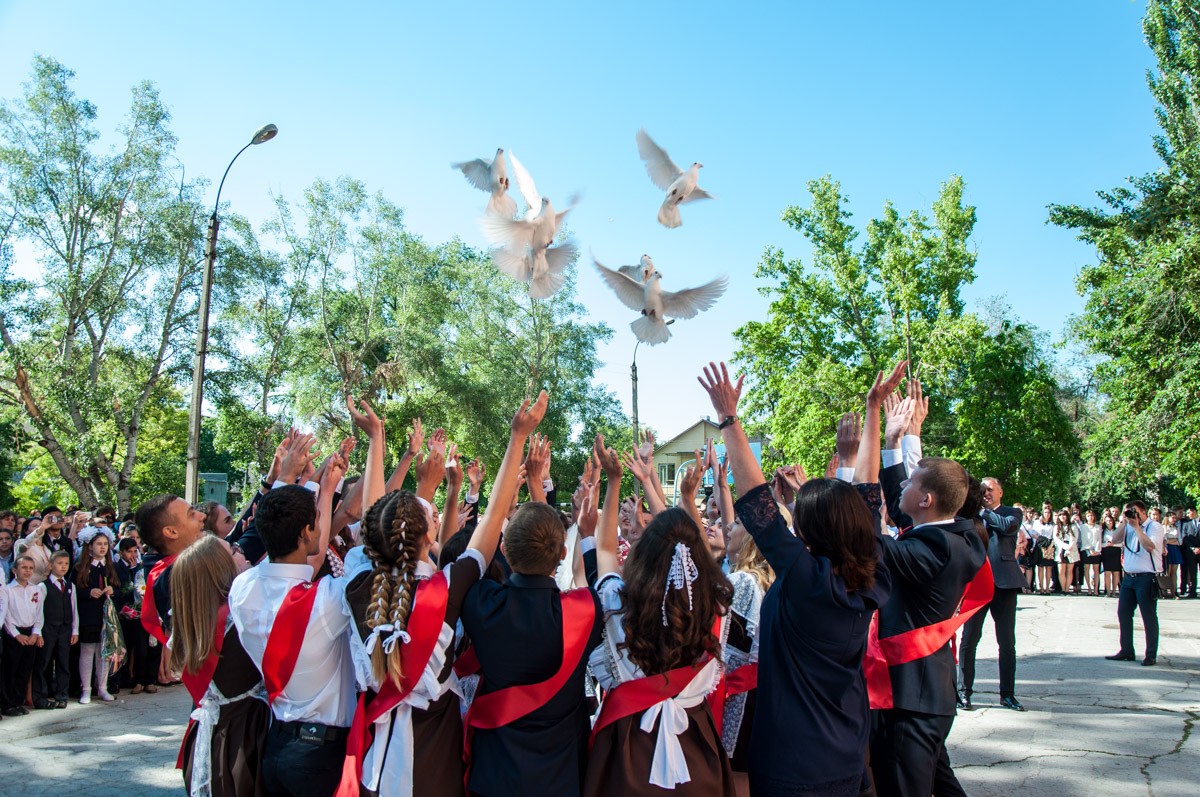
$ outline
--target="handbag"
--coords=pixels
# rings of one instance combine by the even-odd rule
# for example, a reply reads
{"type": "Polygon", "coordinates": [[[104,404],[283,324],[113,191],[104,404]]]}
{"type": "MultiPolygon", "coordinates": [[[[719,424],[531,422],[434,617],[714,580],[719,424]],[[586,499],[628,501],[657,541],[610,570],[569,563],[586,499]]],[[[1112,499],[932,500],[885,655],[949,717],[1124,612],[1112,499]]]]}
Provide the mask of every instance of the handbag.
{"type": "Polygon", "coordinates": [[[1155,573],[1155,578],[1158,589],[1158,595],[1160,599],[1165,599],[1173,597],[1173,579],[1166,573],[1155,573]]]}

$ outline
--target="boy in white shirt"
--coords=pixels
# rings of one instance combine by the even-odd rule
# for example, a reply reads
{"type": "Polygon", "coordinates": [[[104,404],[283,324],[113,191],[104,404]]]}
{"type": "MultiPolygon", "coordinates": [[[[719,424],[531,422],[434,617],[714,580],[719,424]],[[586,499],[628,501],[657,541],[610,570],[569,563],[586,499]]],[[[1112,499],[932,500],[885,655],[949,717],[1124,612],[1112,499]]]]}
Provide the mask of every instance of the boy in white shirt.
{"type": "Polygon", "coordinates": [[[7,600],[4,615],[3,653],[4,657],[3,687],[0,691],[0,703],[4,716],[22,716],[29,712],[24,707],[26,688],[30,682],[38,649],[43,643],[41,635],[43,619],[44,586],[32,584],[30,580],[34,572],[34,560],[30,557],[21,555],[13,566],[14,581],[3,588],[7,600]]]}

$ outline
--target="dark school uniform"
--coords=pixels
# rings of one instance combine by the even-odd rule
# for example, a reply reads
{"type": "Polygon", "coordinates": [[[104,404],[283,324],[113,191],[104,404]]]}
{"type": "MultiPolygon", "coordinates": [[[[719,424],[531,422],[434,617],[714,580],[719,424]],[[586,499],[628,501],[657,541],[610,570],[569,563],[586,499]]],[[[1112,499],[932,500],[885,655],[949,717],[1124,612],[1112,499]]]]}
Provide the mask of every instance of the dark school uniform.
{"type": "MultiPolygon", "coordinates": [[[[552,794],[567,797],[580,794],[586,765],[590,721],[584,686],[588,655],[600,644],[603,627],[598,599],[592,592],[592,627],[582,655],[566,682],[548,702],[511,724],[490,730],[477,729],[473,732],[468,789],[472,795],[552,794]]],[[[475,584],[467,594],[461,617],[464,630],[472,643],[481,666],[480,696],[513,686],[537,684],[558,674],[563,662],[563,617],[561,593],[553,577],[513,573],[505,584],[485,579],[475,584]]]]}
{"type": "Polygon", "coordinates": [[[50,575],[44,583],[42,635],[45,644],[38,651],[32,687],[34,705],[40,707],[50,700],[67,701],[69,688],[71,636],[79,634],[79,618],[77,608],[77,585],[66,578],[50,575]]]}

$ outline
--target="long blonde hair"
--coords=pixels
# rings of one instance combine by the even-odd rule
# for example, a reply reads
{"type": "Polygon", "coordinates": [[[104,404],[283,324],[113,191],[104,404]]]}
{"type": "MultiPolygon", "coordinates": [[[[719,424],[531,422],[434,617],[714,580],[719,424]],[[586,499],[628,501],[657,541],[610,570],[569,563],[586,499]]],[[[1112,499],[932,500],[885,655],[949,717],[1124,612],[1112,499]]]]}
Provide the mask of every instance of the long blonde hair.
{"type": "Polygon", "coordinates": [[[422,552],[422,541],[427,537],[430,526],[429,516],[418,498],[410,491],[396,490],[379,499],[366,513],[363,523],[364,551],[373,565],[370,599],[366,610],[365,625],[376,636],[371,651],[372,671],[377,682],[382,683],[389,677],[399,687],[402,678],[401,649],[395,638],[406,630],[417,586],[416,568],[422,552]]]}
{"type": "Polygon", "coordinates": [[[226,601],[233,581],[237,574],[237,567],[228,549],[215,536],[205,535],[180,553],[173,564],[170,580],[170,590],[172,613],[172,636],[170,652],[170,664],[174,670],[195,673],[201,669],[213,651],[215,624],[220,608],[226,601]]]}
{"type": "Polygon", "coordinates": [[[764,593],[770,588],[776,577],[773,570],[756,544],[752,536],[747,532],[732,568],[732,572],[745,572],[754,577],[758,585],[764,593]]]}

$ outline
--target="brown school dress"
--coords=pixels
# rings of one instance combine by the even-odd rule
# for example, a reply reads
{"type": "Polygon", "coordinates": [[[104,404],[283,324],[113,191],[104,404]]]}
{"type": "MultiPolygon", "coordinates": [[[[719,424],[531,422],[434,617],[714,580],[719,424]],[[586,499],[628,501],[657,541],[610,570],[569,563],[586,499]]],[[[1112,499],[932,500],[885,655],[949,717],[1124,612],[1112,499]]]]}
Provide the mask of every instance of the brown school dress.
{"type": "MultiPolygon", "coordinates": [[[[414,747],[413,796],[460,797],[465,796],[463,756],[464,735],[459,698],[454,692],[448,692],[425,709],[413,709],[412,716],[414,747]]],[[[480,578],[480,566],[471,556],[465,555],[448,566],[449,576],[447,609],[444,622],[452,628],[456,627],[465,595],[480,578]]],[[[353,617],[356,630],[362,640],[366,640],[370,632],[366,625],[367,610],[370,600],[373,575],[370,570],[353,576],[346,590],[346,596],[353,617]]],[[[456,644],[452,641],[447,659],[439,678],[443,683],[453,676],[453,652],[456,644]]],[[[375,793],[360,785],[360,794],[375,797],[375,793]]]]}
{"type": "MultiPolygon", "coordinates": [[[[254,697],[246,697],[220,707],[220,717],[213,731],[211,746],[211,794],[215,797],[265,797],[261,782],[261,763],[271,716],[270,708],[265,701],[254,697]]],[[[230,624],[223,643],[221,656],[212,681],[224,696],[236,696],[251,691],[263,678],[241,644],[236,627],[230,624]]],[[[191,792],[192,756],[197,728],[194,724],[187,732],[184,742],[184,778],[186,794],[191,792]]]]}

